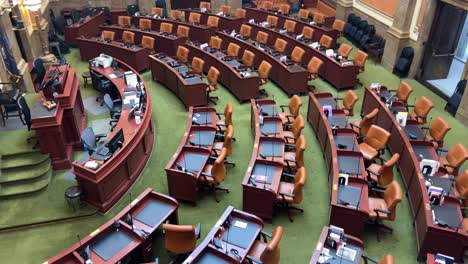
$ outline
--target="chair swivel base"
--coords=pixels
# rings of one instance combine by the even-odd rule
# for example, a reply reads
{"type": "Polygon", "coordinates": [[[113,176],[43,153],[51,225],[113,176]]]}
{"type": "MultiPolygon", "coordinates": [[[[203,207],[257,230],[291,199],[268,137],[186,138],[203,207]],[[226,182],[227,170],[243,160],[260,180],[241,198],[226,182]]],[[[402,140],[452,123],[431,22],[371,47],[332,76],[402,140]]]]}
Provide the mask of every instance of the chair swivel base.
{"type": "Polygon", "coordinates": [[[307,85],[307,89],[310,91],[315,91],[316,90],[316,86],[314,85],[307,85]]]}
{"type": "Polygon", "coordinates": [[[376,220],[370,220],[372,221],[368,222],[377,228],[377,239],[380,243],[380,233],[381,229],[382,229],[391,233],[393,233],[393,228],[390,227],[382,223],[383,222],[379,219],[374,219],[376,220]]]}
{"type": "Polygon", "coordinates": [[[294,219],[292,218],[291,211],[294,210],[299,212],[302,213],[304,212],[304,209],[297,207],[293,205],[291,205],[287,203],[280,203],[282,204],[277,204],[276,206],[286,210],[288,214],[288,219],[289,217],[290,222],[294,222],[294,219]]]}
{"type": "Polygon", "coordinates": [[[216,105],[217,104],[217,100],[219,100],[218,96],[209,96],[208,94],[208,105],[210,102],[216,105]]]}

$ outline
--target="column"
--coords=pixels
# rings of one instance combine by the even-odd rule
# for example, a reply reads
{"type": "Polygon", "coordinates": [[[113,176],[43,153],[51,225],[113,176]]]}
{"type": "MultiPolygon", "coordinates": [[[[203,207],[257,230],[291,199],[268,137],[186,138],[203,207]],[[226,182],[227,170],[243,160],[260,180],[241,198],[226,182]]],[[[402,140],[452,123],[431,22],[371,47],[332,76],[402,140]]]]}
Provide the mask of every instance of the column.
{"type": "Polygon", "coordinates": [[[353,6],[353,0],[337,0],[336,3],[336,19],[346,21],[347,16],[352,12],[353,6]]]}

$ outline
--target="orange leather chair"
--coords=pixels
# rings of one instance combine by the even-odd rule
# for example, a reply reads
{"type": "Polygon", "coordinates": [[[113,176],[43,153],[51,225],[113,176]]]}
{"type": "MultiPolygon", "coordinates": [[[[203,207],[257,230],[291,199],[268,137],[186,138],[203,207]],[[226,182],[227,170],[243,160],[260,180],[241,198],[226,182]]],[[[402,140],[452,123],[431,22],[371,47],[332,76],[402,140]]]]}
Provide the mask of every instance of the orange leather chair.
{"type": "Polygon", "coordinates": [[[174,26],[170,23],[166,23],[164,22],[160,24],[160,32],[167,33],[172,33],[173,27],[174,26]]]}
{"type": "Polygon", "coordinates": [[[280,4],[278,11],[282,14],[287,15],[289,15],[290,11],[290,5],[288,4],[280,4]]]}
{"type": "Polygon", "coordinates": [[[249,38],[251,37],[251,33],[252,27],[244,24],[242,25],[241,26],[240,31],[240,35],[245,38],[249,38]]]}
{"type": "Polygon", "coordinates": [[[267,17],[266,23],[267,22],[270,27],[277,27],[278,21],[278,17],[269,15],[267,17]]]}
{"type": "Polygon", "coordinates": [[[214,49],[221,50],[222,44],[222,39],[216,36],[212,36],[210,39],[210,43],[209,44],[210,48],[214,49]]]}
{"type": "Polygon", "coordinates": [[[388,161],[383,161],[385,162],[381,165],[374,163],[369,166],[366,170],[368,174],[368,181],[369,181],[376,186],[383,187],[388,185],[393,182],[394,176],[393,169],[395,165],[398,161],[400,157],[399,153],[395,153],[388,161]]]}
{"type": "Polygon", "coordinates": [[[154,38],[147,36],[142,36],[141,44],[142,48],[146,48],[149,49],[151,54],[153,54],[155,53],[154,46],[155,41],[154,38]]]}
{"type": "Polygon", "coordinates": [[[323,47],[327,49],[328,49],[332,48],[332,44],[333,40],[332,38],[326,35],[322,35],[319,41],[321,47],[323,47]]]}
{"type": "Polygon", "coordinates": [[[303,49],[296,46],[291,53],[291,59],[293,62],[297,64],[301,64],[302,60],[302,57],[304,57],[305,51],[303,49]]]}
{"type": "MultiPolygon", "coordinates": [[[[368,57],[368,54],[360,50],[358,50],[354,56],[354,65],[358,66],[357,67],[357,74],[359,74],[365,71],[365,64],[368,57]]],[[[359,79],[360,78],[357,78],[358,84],[361,85],[363,85],[362,84],[359,79]]]]}
{"type": "Polygon", "coordinates": [[[201,229],[201,225],[199,223],[197,226],[187,225],[183,225],[163,224],[162,228],[163,227],[165,239],[165,246],[166,250],[172,253],[179,255],[180,259],[193,251],[196,247],[196,243],[200,236],[201,229]]]}
{"type": "Polygon", "coordinates": [[[187,40],[189,39],[190,29],[190,28],[186,26],[178,25],[177,30],[177,35],[178,37],[182,37],[187,38],[187,40]]]}
{"type": "MultiPolygon", "coordinates": [[[[226,149],[226,157],[228,157],[232,155],[232,142],[234,138],[234,127],[232,124],[228,125],[227,124],[224,134],[221,138],[222,138],[222,141],[215,141],[213,145],[212,151],[214,155],[214,156],[218,157],[220,155],[220,151],[224,148],[226,149]]],[[[225,157],[224,162],[224,164],[228,164],[234,166],[236,165],[234,164],[236,163],[228,161],[225,157]]]]}
{"type": "Polygon", "coordinates": [[[253,67],[255,56],[255,54],[248,50],[244,50],[244,52],[242,58],[242,66],[246,67],[248,68],[253,67]]]}
{"type": "Polygon", "coordinates": [[[118,26],[123,27],[129,27],[127,28],[131,27],[131,17],[129,16],[118,16],[118,26]]]}
{"type": "Polygon", "coordinates": [[[292,141],[294,144],[301,134],[301,132],[305,125],[304,119],[303,119],[302,115],[298,114],[292,124],[284,124],[284,129],[283,133],[284,137],[286,143],[290,143],[292,141]]]}
{"type": "Polygon", "coordinates": [[[287,148],[288,147],[284,153],[285,157],[283,165],[285,171],[289,173],[297,172],[296,171],[304,166],[304,153],[307,147],[307,141],[304,136],[299,134],[294,144],[286,143],[287,148]]]}
{"type": "Polygon", "coordinates": [[[325,23],[325,16],[323,14],[319,13],[315,13],[313,17],[313,22],[318,25],[321,26],[325,23]]]}
{"type": "Polygon", "coordinates": [[[247,254],[246,258],[249,263],[257,263],[274,264],[278,264],[280,260],[280,251],[279,244],[282,237],[283,232],[283,228],[281,226],[277,226],[271,235],[263,231],[260,232],[264,240],[256,240],[251,248],[247,254]],[[267,242],[266,237],[270,238],[270,242],[267,242]]]}
{"type": "Polygon", "coordinates": [[[441,157],[440,156],[439,161],[442,167],[444,167],[448,174],[452,175],[456,175],[459,173],[459,169],[468,158],[468,150],[460,143],[458,143],[448,150],[442,149],[438,149],[438,150],[443,152],[447,152],[447,155],[445,157],[441,157]]]}
{"type": "MultiPolygon", "coordinates": [[[[309,62],[307,66],[307,69],[309,73],[308,80],[310,81],[314,80],[319,77],[319,72],[323,64],[323,61],[314,56],[309,62]]],[[[316,86],[312,85],[308,85],[308,89],[310,90],[314,90],[316,86]]]]}
{"type": "Polygon", "coordinates": [[[368,161],[372,161],[376,158],[380,159],[380,155],[384,154],[386,146],[388,142],[390,136],[389,132],[380,127],[375,125],[371,125],[363,143],[359,144],[361,153],[362,153],[364,159],[368,161]]]}
{"type": "Polygon", "coordinates": [[[222,181],[224,181],[226,174],[226,168],[224,163],[227,153],[227,148],[223,147],[213,164],[206,165],[201,173],[199,178],[199,182],[202,187],[208,187],[210,191],[214,193],[215,200],[219,203],[219,199],[217,197],[216,191],[221,190],[229,193],[228,189],[219,186],[222,181]]]}
{"type": "Polygon", "coordinates": [[[191,12],[189,16],[189,22],[192,23],[199,24],[200,22],[201,14],[193,12],[191,12]]]}
{"type": "Polygon", "coordinates": [[[361,120],[357,120],[353,121],[350,123],[351,127],[356,134],[360,136],[366,136],[371,125],[373,124],[373,120],[378,113],[380,111],[376,108],[375,107],[372,111],[365,115],[361,115],[361,120]]]}
{"type": "Polygon", "coordinates": [[[377,236],[379,242],[380,240],[380,229],[384,229],[393,232],[392,228],[383,224],[381,220],[394,221],[396,217],[396,210],[397,204],[401,202],[402,198],[402,191],[397,181],[393,181],[385,191],[378,189],[372,189],[378,192],[383,192],[383,198],[379,198],[369,197],[369,216],[371,221],[377,228],[377,236]]]}
{"type": "Polygon", "coordinates": [[[207,94],[208,103],[212,102],[212,103],[216,104],[216,100],[218,100],[218,97],[216,96],[210,96],[212,92],[216,91],[218,88],[217,86],[218,82],[218,78],[220,73],[216,68],[212,66],[209,70],[207,76],[208,82],[206,90],[207,94]]]}
{"type": "Polygon", "coordinates": [[[395,93],[394,98],[398,101],[402,102],[405,105],[407,105],[407,102],[410,96],[413,91],[412,87],[407,83],[403,81],[401,81],[397,90],[389,90],[389,92],[396,92],[396,95],[395,93]]]}
{"type": "MultiPolygon", "coordinates": [[[[216,127],[217,125],[218,131],[222,134],[226,134],[226,127],[230,125],[233,125],[232,119],[233,111],[233,107],[232,103],[227,103],[224,109],[224,112],[216,112],[218,119],[216,122],[216,127]],[[221,116],[224,116],[224,119],[221,118],[221,116]]],[[[234,137],[233,139],[235,141],[236,141],[234,137]]]]}
{"type": "Polygon", "coordinates": [[[465,170],[464,172],[457,177],[455,184],[455,189],[456,195],[464,199],[462,201],[464,207],[467,207],[468,203],[468,170],[465,170]]]}
{"type": "Polygon", "coordinates": [[[262,31],[258,31],[256,37],[256,42],[258,42],[260,44],[266,45],[268,40],[268,36],[269,36],[268,34],[262,31]]]}
{"type": "MultiPolygon", "coordinates": [[[[266,61],[262,61],[258,69],[258,74],[260,78],[260,84],[258,85],[262,86],[268,83],[268,79],[270,71],[271,71],[272,65],[266,61]]],[[[260,90],[259,88],[259,93],[264,96],[266,96],[268,95],[265,89],[261,88],[260,90]]]]}
{"type": "Polygon", "coordinates": [[[411,118],[415,120],[420,124],[426,124],[427,120],[427,117],[432,108],[434,107],[432,102],[426,97],[422,96],[416,101],[415,105],[408,105],[408,107],[413,107],[413,112],[410,113],[411,118]]]}
{"type": "Polygon", "coordinates": [[[301,34],[303,35],[303,39],[307,41],[312,41],[312,40],[314,33],[314,29],[310,27],[306,26],[304,26],[301,34]]]}
{"type": "Polygon", "coordinates": [[[227,5],[222,5],[221,7],[221,11],[225,16],[229,16],[231,13],[231,6],[227,5]]]}
{"type": "Polygon", "coordinates": [[[235,17],[237,18],[241,18],[245,19],[246,15],[246,10],[241,8],[237,8],[235,13],[235,17]]]}
{"type": "Polygon", "coordinates": [[[343,105],[341,106],[337,106],[338,109],[343,110],[346,116],[354,116],[354,107],[357,102],[359,99],[359,98],[354,91],[350,90],[349,89],[346,93],[344,98],[335,98],[336,101],[342,100],[343,101],[343,105]]]}
{"type": "Polygon", "coordinates": [[[345,43],[342,43],[337,51],[337,53],[338,55],[343,57],[343,58],[347,59],[349,55],[353,48],[352,46],[345,43]]]}
{"type": "Polygon", "coordinates": [[[151,20],[149,19],[140,19],[139,22],[139,29],[146,31],[150,31],[151,29],[151,20]]]}
{"type": "Polygon", "coordinates": [[[227,48],[227,56],[231,57],[235,59],[237,59],[238,55],[239,55],[240,47],[239,45],[233,43],[229,43],[228,47],[227,48]]]}
{"type": "Polygon", "coordinates": [[[444,139],[446,135],[451,129],[448,124],[443,118],[439,117],[431,124],[430,128],[424,127],[422,128],[425,129],[429,131],[430,132],[426,135],[425,140],[430,141],[435,148],[441,148],[443,147],[444,139]]]}
{"type": "Polygon", "coordinates": [[[300,9],[298,12],[298,18],[301,20],[308,20],[309,18],[309,11],[306,9],[300,9]]]}
{"type": "Polygon", "coordinates": [[[122,38],[123,43],[127,45],[132,45],[134,44],[135,34],[135,33],[128,31],[123,31],[122,38]]]}
{"type": "Polygon", "coordinates": [[[295,210],[303,213],[303,209],[302,209],[293,205],[295,204],[300,204],[303,200],[303,188],[306,182],[307,175],[306,174],[305,167],[302,167],[294,178],[294,183],[284,182],[280,182],[278,193],[276,199],[276,203],[278,206],[286,209],[288,213],[288,217],[291,223],[293,220],[291,214],[291,210],[295,210]]]}
{"type": "Polygon", "coordinates": [[[206,11],[211,11],[211,3],[209,2],[200,2],[199,7],[200,9],[205,8],[208,10],[206,11]]]}
{"type": "Polygon", "coordinates": [[[373,263],[380,264],[394,264],[394,257],[391,255],[388,254],[384,256],[385,257],[379,260],[375,260],[365,255],[362,255],[362,257],[364,260],[365,264],[368,264],[369,261],[373,263]]]}
{"type": "Polygon", "coordinates": [[[113,41],[115,37],[115,32],[111,31],[102,31],[101,36],[102,39],[105,40],[111,40],[113,41]]]}
{"type": "Polygon", "coordinates": [[[207,26],[209,27],[213,27],[217,28],[219,23],[219,17],[215,16],[209,16],[207,20],[207,26]]]}
{"type": "Polygon", "coordinates": [[[189,50],[186,48],[182,46],[178,46],[176,54],[177,59],[180,63],[187,64],[188,64],[188,60],[189,50]]]}
{"type": "Polygon", "coordinates": [[[288,123],[292,123],[296,120],[295,119],[297,115],[298,117],[300,109],[302,106],[302,101],[298,95],[293,95],[295,96],[292,96],[288,104],[289,105],[280,105],[280,107],[282,111],[279,115],[281,117],[283,124],[288,123]],[[285,107],[288,107],[289,112],[285,112],[285,107]]]}
{"type": "Polygon", "coordinates": [[[283,40],[284,39],[277,38],[274,44],[274,50],[277,52],[284,53],[287,46],[287,41],[283,40]]]}
{"type": "Polygon", "coordinates": [[[332,29],[337,31],[338,33],[337,38],[338,36],[338,38],[343,36],[344,29],[345,25],[345,22],[341,20],[337,19],[335,19],[332,25],[332,29]]]}
{"type": "Polygon", "coordinates": [[[269,1],[263,1],[260,6],[258,6],[259,9],[272,10],[273,10],[273,2],[269,1]]]}
{"type": "Polygon", "coordinates": [[[193,57],[192,61],[192,65],[191,72],[200,76],[203,76],[204,62],[205,64],[204,60],[201,59],[197,57],[193,57]]]}
{"type": "Polygon", "coordinates": [[[163,17],[163,8],[154,7],[150,10],[152,10],[152,15],[157,15],[159,17],[163,17]]]}
{"type": "Polygon", "coordinates": [[[178,10],[171,10],[170,13],[170,18],[171,20],[175,20],[180,21],[182,16],[182,11],[178,10]]]}
{"type": "Polygon", "coordinates": [[[293,34],[295,31],[296,26],[296,22],[291,20],[286,20],[284,24],[284,29],[286,29],[287,33],[293,34]]]}

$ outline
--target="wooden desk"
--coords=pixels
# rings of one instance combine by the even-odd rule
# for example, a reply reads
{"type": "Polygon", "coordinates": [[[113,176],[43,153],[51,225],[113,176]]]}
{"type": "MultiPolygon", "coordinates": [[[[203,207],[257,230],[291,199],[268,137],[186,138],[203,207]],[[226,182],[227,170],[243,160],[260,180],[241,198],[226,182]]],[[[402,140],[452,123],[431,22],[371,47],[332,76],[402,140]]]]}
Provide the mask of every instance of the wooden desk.
{"type": "Polygon", "coordinates": [[[330,201],[331,205],[330,216],[330,225],[338,226],[344,229],[346,233],[359,238],[362,237],[366,221],[369,219],[369,207],[367,182],[363,158],[360,152],[356,137],[348,125],[347,119],[344,117],[344,113],[340,110],[333,110],[333,120],[325,115],[322,109],[322,103],[331,104],[334,100],[330,93],[309,93],[309,102],[307,119],[313,129],[321,147],[328,172],[328,177],[331,191],[330,201]],[[338,185],[338,179],[342,171],[349,173],[349,180],[348,185],[338,185]],[[346,147],[339,149],[338,144],[346,145],[346,147]],[[336,127],[332,129],[332,123],[336,127]]]}
{"type": "Polygon", "coordinates": [[[85,18],[82,23],[76,23],[65,27],[65,42],[70,45],[76,46],[78,43],[76,39],[78,37],[93,37],[99,35],[100,31],[98,26],[104,24],[105,20],[103,13],[99,13],[99,14],[92,17],[85,18]]]}
{"type": "MultiPolygon", "coordinates": [[[[42,106],[42,99],[46,99],[42,92],[38,95],[38,99],[35,103],[31,110],[32,123],[32,127],[35,131],[42,153],[49,154],[52,162],[52,166],[54,170],[65,169],[71,168],[72,159],[74,150],[82,148],[81,143],[81,132],[84,128],[86,124],[86,115],[79,87],[79,80],[74,69],[67,65],[63,65],[58,68],[62,73],[60,76],[60,85],[64,89],[56,97],[57,104],[56,108],[49,110],[42,106]]],[[[55,70],[55,67],[50,67],[45,75],[44,81],[47,81],[51,71],[55,70]]]]}
{"type": "MultiPolygon", "coordinates": [[[[330,250],[329,255],[333,257],[339,261],[336,263],[340,263],[340,257],[336,255],[336,249],[329,248],[326,243],[330,228],[326,225],[322,230],[318,241],[316,245],[311,258],[309,264],[316,264],[320,263],[319,259],[322,253],[322,250],[326,248],[330,250]]],[[[355,261],[352,262],[344,259],[342,261],[349,264],[354,263],[359,264],[363,254],[364,246],[363,242],[359,239],[350,235],[345,234],[346,243],[346,247],[356,250],[355,261]]],[[[336,262],[331,262],[334,263],[336,262]]]]}
{"type": "Polygon", "coordinates": [[[188,22],[189,21],[189,17],[191,12],[197,13],[201,15],[200,20],[200,24],[205,25],[207,25],[207,21],[209,16],[214,16],[219,18],[219,21],[217,29],[220,31],[233,31],[231,30],[239,31],[240,27],[243,22],[243,18],[238,18],[232,15],[227,17],[225,16],[217,15],[216,13],[206,12],[202,12],[198,9],[182,9],[180,10],[184,12],[186,21],[188,22]]]}
{"type": "Polygon", "coordinates": [[[229,43],[235,43],[241,47],[239,54],[241,54],[247,49],[255,54],[254,64],[255,68],[259,67],[260,63],[264,60],[271,64],[272,66],[269,76],[269,78],[277,84],[290,96],[297,94],[303,94],[307,92],[308,74],[307,70],[300,66],[294,65],[288,66],[279,60],[280,55],[274,56],[264,50],[259,49],[251,39],[243,40],[221,32],[218,32],[218,36],[223,40],[222,44],[223,50],[226,50],[229,43]]]}
{"type": "Polygon", "coordinates": [[[189,40],[201,43],[209,43],[210,39],[216,32],[216,28],[212,27],[208,27],[205,25],[196,25],[186,22],[179,21],[166,19],[156,18],[144,16],[133,16],[132,19],[134,25],[139,25],[139,19],[148,19],[152,21],[151,26],[152,31],[159,31],[161,23],[168,23],[173,25],[172,30],[172,34],[176,34],[178,26],[185,26],[190,28],[189,36],[189,40]]]}
{"type": "Polygon", "coordinates": [[[117,26],[105,26],[103,25],[99,27],[101,31],[105,30],[108,31],[112,31],[116,33],[114,39],[121,40],[124,31],[129,31],[135,33],[135,38],[134,40],[136,45],[139,45],[143,36],[148,36],[154,38],[155,40],[154,50],[157,52],[162,52],[171,56],[176,55],[177,47],[179,46],[183,46],[187,40],[187,39],[183,37],[179,37],[176,35],[164,35],[159,32],[153,31],[144,31],[139,29],[133,28],[125,28],[117,26]]]}
{"type": "Polygon", "coordinates": [[[177,67],[172,67],[167,63],[175,60],[169,57],[158,54],[149,56],[150,60],[150,67],[152,74],[153,81],[157,81],[164,85],[177,95],[187,108],[191,106],[206,106],[208,103],[206,90],[207,84],[199,77],[194,76],[190,78],[184,78],[183,74],[190,70],[187,65],[180,65],[177,67]]]}
{"type": "Polygon", "coordinates": [[[319,75],[337,89],[355,88],[357,81],[357,77],[358,67],[352,64],[343,64],[335,59],[329,57],[322,51],[311,47],[309,42],[302,40],[297,40],[295,35],[289,35],[280,33],[278,28],[268,28],[255,24],[251,24],[247,24],[252,27],[251,35],[252,37],[256,36],[258,31],[263,31],[269,35],[267,45],[272,47],[278,38],[285,40],[288,44],[286,48],[285,53],[290,55],[295,47],[299,47],[303,49],[305,53],[302,59],[302,64],[307,65],[312,58],[312,57],[316,57],[324,62],[319,72],[319,75]]]}
{"type": "Polygon", "coordinates": [[[128,16],[128,12],[126,8],[112,8],[110,11],[110,18],[111,24],[117,24],[118,22],[118,17],[121,16],[128,16]]]}
{"type": "Polygon", "coordinates": [[[329,27],[322,27],[315,25],[311,25],[309,21],[303,21],[294,17],[291,17],[273,12],[265,10],[254,8],[246,8],[246,20],[254,19],[257,22],[262,22],[267,20],[268,15],[278,17],[278,24],[277,24],[279,28],[283,28],[286,20],[291,20],[296,22],[295,34],[297,35],[301,34],[303,27],[312,27],[314,30],[313,42],[314,41],[318,42],[322,35],[327,35],[333,39],[332,46],[335,46],[338,36],[338,31],[331,29],[331,23],[329,27]]]}
{"type": "Polygon", "coordinates": [[[139,72],[146,70],[149,67],[148,56],[151,50],[135,46],[129,47],[125,47],[122,42],[113,41],[111,42],[105,42],[98,38],[83,38],[79,37],[81,38],[77,38],[79,49],[80,49],[81,59],[85,61],[88,61],[97,57],[103,53],[110,56],[115,58],[127,64],[132,68],[139,72]]]}
{"type": "Polygon", "coordinates": [[[213,227],[206,237],[192,253],[187,258],[182,264],[209,263],[227,263],[232,264],[237,263],[241,263],[245,260],[248,253],[257,239],[264,225],[263,220],[246,212],[234,209],[234,207],[229,206],[213,227]],[[213,241],[214,237],[222,240],[223,249],[216,248],[213,241]],[[245,229],[239,228],[235,226],[235,221],[240,221],[246,223],[247,225],[245,229]],[[237,250],[237,256],[230,251],[237,250]]]}
{"type": "Polygon", "coordinates": [[[85,251],[86,247],[90,246],[90,259],[95,263],[113,263],[130,258],[138,263],[150,261],[152,257],[152,236],[155,230],[168,220],[170,223],[177,224],[178,220],[177,210],[179,205],[177,201],[170,197],[156,192],[148,188],[113,218],[69,248],[49,259],[47,264],[79,264],[85,261],[80,255],[85,251]],[[113,237],[125,240],[126,245],[116,245],[116,239],[112,239],[113,237]],[[133,224],[134,228],[127,222],[127,215],[132,215],[133,224]],[[148,237],[143,236],[142,230],[147,233],[148,237]],[[118,249],[113,248],[108,244],[114,244],[118,249]],[[115,226],[116,222],[120,225],[117,229],[115,226]],[[106,252],[105,248],[109,251],[115,252],[106,252]]]}
{"type": "Polygon", "coordinates": [[[233,59],[228,61],[222,60],[227,55],[219,51],[211,53],[201,49],[197,46],[187,44],[186,47],[190,50],[189,57],[191,61],[193,57],[198,57],[205,61],[204,68],[204,72],[208,72],[210,67],[213,66],[221,72],[217,80],[225,87],[241,102],[259,97],[259,87],[260,79],[257,73],[245,70],[238,70],[238,68],[241,64],[237,60],[233,59]],[[247,73],[251,75],[245,77],[241,74],[246,74],[247,73]]]}
{"type": "MultiPolygon", "coordinates": [[[[142,77],[137,74],[142,83],[146,93],[146,105],[140,124],[136,124],[136,120],[129,117],[131,108],[122,109],[120,118],[113,131],[108,136],[109,140],[122,128],[124,135],[124,141],[122,147],[108,160],[97,169],[93,170],[83,166],[89,159],[79,162],[73,162],[73,172],[76,176],[77,181],[83,190],[84,194],[84,200],[94,206],[103,212],[107,212],[122,196],[131,186],[138,177],[149,159],[153,146],[155,129],[151,118],[152,114],[152,103],[149,89],[145,85],[142,77]]],[[[127,86],[123,78],[110,78],[109,75],[116,71],[112,68],[90,67],[90,69],[99,73],[109,79],[116,87],[120,96],[123,96],[124,90],[127,86]]],[[[136,71],[123,62],[117,60],[120,67],[119,72],[131,71],[136,71]]]]}
{"type": "MultiPolygon", "coordinates": [[[[427,255],[426,264],[434,264],[435,262],[434,263],[436,256],[436,254],[432,254],[428,253],[427,255]]],[[[458,264],[463,262],[454,262],[454,264],[458,264]]]]}
{"type": "MultiPolygon", "coordinates": [[[[374,120],[377,125],[382,127],[391,133],[388,145],[391,152],[400,154],[400,159],[398,165],[403,181],[406,187],[416,233],[416,237],[419,260],[426,258],[427,253],[439,253],[455,257],[456,262],[463,259],[464,245],[467,244],[468,239],[465,227],[461,224],[463,220],[459,201],[451,196],[446,197],[444,206],[453,207],[454,216],[450,217],[455,223],[455,227],[449,228],[440,226],[433,222],[432,209],[428,197],[424,176],[420,169],[418,157],[419,151],[413,147],[424,145],[424,143],[414,141],[408,138],[404,130],[397,122],[391,109],[381,100],[380,96],[366,86],[364,96],[362,113],[368,113],[375,108],[380,109],[374,120]],[[457,229],[457,224],[461,227],[457,229]]],[[[432,149],[426,147],[425,155],[438,161],[438,154],[432,149]]]]}

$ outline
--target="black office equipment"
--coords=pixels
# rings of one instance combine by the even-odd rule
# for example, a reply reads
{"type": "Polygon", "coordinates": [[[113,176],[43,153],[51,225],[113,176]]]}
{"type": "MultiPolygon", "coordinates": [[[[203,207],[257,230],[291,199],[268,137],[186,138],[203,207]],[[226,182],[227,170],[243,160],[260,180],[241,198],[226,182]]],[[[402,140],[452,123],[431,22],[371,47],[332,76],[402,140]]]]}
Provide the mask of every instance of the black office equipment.
{"type": "Polygon", "coordinates": [[[124,141],[124,136],[123,129],[121,128],[106,145],[109,149],[110,154],[111,153],[115,153],[119,148],[121,148],[124,141]]]}

